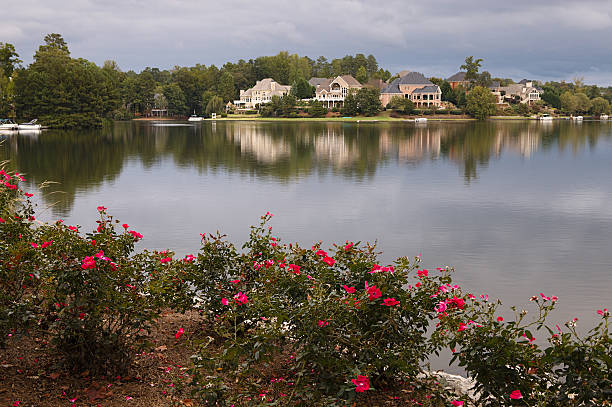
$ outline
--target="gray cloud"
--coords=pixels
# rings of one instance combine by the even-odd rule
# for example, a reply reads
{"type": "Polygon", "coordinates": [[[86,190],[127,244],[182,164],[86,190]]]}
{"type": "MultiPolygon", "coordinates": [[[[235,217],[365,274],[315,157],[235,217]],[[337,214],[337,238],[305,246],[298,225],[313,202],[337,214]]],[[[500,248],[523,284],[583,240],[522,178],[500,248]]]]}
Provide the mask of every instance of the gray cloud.
{"type": "Polygon", "coordinates": [[[147,66],[170,67],[174,65],[215,64],[273,54],[283,49],[314,57],[325,55],[331,58],[359,52],[374,54],[382,65],[393,71],[408,69],[420,70],[429,75],[447,76],[455,72],[467,54],[484,58],[484,67],[494,75],[543,79],[570,79],[581,75],[588,81],[612,86],[612,0],[551,0],[506,2],[489,0],[437,0],[428,2],[408,0],[389,0],[385,2],[362,0],[310,0],[299,2],[271,0],[250,1],[242,0],[209,1],[179,0],[120,1],[66,0],[61,1],[23,0],[3,6],[4,14],[13,17],[0,25],[0,40],[14,43],[25,61],[29,60],[47,32],[58,32],[64,35],[74,55],[101,63],[106,59],[114,59],[125,69],[139,70],[147,66]]]}

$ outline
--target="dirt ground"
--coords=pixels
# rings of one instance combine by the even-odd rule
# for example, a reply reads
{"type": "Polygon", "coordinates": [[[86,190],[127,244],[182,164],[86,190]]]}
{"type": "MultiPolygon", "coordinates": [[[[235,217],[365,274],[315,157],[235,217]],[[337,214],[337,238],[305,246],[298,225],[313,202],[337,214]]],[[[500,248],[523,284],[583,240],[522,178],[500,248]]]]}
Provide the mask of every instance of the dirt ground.
{"type": "MultiPolygon", "coordinates": [[[[123,406],[141,407],[172,406],[199,406],[190,396],[189,387],[184,385],[189,382],[190,357],[194,352],[193,341],[207,333],[197,313],[178,314],[164,313],[157,328],[148,339],[153,343],[153,349],[149,352],[137,354],[128,377],[91,377],[88,372],[73,374],[62,368],[61,361],[50,344],[39,338],[10,337],[6,349],[0,349],[0,406],[38,407],[123,406]],[[185,333],[177,340],[175,334],[181,327],[185,333]]],[[[406,385],[394,389],[366,393],[360,397],[360,401],[350,407],[369,406],[429,406],[428,400],[416,400],[411,390],[406,385]]],[[[265,405],[255,396],[247,405],[265,405]]]]}

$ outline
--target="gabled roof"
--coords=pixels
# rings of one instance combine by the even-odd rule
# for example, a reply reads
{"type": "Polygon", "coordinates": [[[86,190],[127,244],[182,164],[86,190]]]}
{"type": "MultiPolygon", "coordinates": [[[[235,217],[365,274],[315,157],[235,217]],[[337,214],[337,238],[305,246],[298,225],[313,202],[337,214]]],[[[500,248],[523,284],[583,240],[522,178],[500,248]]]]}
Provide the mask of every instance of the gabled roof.
{"type": "Polygon", "coordinates": [[[266,78],[259,81],[257,81],[255,85],[251,88],[245,91],[241,91],[240,96],[241,98],[245,96],[252,96],[254,91],[264,91],[271,92],[272,95],[280,95],[290,92],[291,86],[286,85],[282,85],[278,83],[271,78],[266,78]]]}
{"type": "Polygon", "coordinates": [[[523,79],[518,83],[524,85],[528,83],[529,82],[534,82],[532,81],[527,79],[523,79]]]}
{"type": "Polygon", "coordinates": [[[440,89],[438,85],[431,85],[420,88],[415,89],[412,93],[437,93],[441,90],[440,89]]]}
{"type": "Polygon", "coordinates": [[[349,86],[350,87],[362,87],[361,83],[354,78],[353,76],[349,75],[342,75],[341,77],[349,86]]]}
{"type": "Polygon", "coordinates": [[[399,88],[399,83],[400,79],[398,78],[394,80],[391,83],[383,89],[381,90],[381,94],[400,94],[402,93],[399,88]]]}
{"type": "Polygon", "coordinates": [[[333,79],[325,79],[324,81],[320,82],[321,83],[317,86],[316,87],[316,91],[319,91],[324,89],[328,91],[330,90],[330,86],[333,81],[333,79]]]}
{"type": "Polygon", "coordinates": [[[316,87],[321,85],[321,84],[326,82],[330,80],[326,78],[314,77],[312,77],[308,82],[310,85],[316,87]]]}
{"type": "Polygon", "coordinates": [[[466,72],[462,72],[460,71],[450,77],[446,79],[449,82],[462,82],[467,80],[465,78],[466,72]]]}
{"type": "Polygon", "coordinates": [[[539,89],[535,87],[527,87],[522,84],[518,83],[520,84],[511,84],[505,87],[501,87],[500,89],[506,92],[507,95],[525,95],[529,93],[536,92],[541,93],[543,92],[539,89]]]}
{"type": "Polygon", "coordinates": [[[278,84],[274,79],[270,78],[266,78],[259,81],[257,81],[255,85],[250,89],[255,90],[264,90],[262,91],[269,90],[267,91],[274,90],[289,90],[291,86],[278,84]]]}
{"type": "Polygon", "coordinates": [[[523,92],[524,86],[521,84],[509,84],[508,86],[502,87],[500,89],[506,92],[506,94],[519,94],[523,92]]]}
{"type": "MultiPolygon", "coordinates": [[[[350,75],[345,75],[327,79],[325,78],[312,78],[308,81],[311,85],[316,87],[316,94],[324,91],[329,92],[331,91],[331,84],[335,82],[343,82],[350,88],[361,88],[363,87],[355,78],[350,75]],[[314,85],[315,82],[318,85],[314,85]]],[[[340,87],[344,87],[344,83],[340,83],[340,87]]]]}
{"type": "Polygon", "coordinates": [[[426,78],[423,74],[416,72],[410,72],[405,75],[399,78],[398,84],[403,85],[433,85],[433,83],[426,78]]]}

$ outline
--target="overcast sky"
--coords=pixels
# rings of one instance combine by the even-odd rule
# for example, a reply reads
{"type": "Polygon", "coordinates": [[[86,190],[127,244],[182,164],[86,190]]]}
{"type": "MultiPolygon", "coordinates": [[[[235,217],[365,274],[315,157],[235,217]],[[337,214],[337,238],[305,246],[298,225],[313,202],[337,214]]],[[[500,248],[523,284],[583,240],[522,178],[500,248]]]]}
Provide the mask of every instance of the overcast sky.
{"type": "Polygon", "coordinates": [[[315,58],[322,54],[330,59],[360,52],[375,55],[380,65],[395,73],[405,69],[420,71],[426,75],[448,77],[456,72],[467,55],[485,59],[482,67],[494,76],[539,79],[569,80],[582,75],[586,82],[612,86],[612,0],[417,0],[368,1],[364,0],[222,0],[218,1],[200,0],[0,0],[3,18],[0,28],[0,41],[14,44],[25,63],[30,63],[33,54],[47,33],[58,32],[64,36],[74,57],[82,57],[101,64],[107,59],[113,59],[125,70],[140,70],[147,66],[169,68],[175,65],[217,64],[275,54],[282,50],[315,58]]]}

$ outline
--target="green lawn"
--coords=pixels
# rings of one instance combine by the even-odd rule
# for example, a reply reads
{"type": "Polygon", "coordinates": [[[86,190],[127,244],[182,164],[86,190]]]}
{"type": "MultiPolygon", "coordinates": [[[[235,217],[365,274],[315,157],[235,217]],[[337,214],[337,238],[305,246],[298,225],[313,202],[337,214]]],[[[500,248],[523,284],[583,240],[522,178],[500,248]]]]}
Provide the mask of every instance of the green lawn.
{"type": "MultiPolygon", "coordinates": [[[[241,115],[231,114],[224,118],[216,118],[217,121],[223,120],[238,121],[277,121],[300,122],[398,122],[413,121],[413,118],[393,118],[385,114],[369,117],[360,116],[354,117],[334,117],[312,118],[301,117],[299,118],[286,118],[262,117],[259,115],[241,115]]],[[[473,120],[475,119],[441,117],[433,116],[419,116],[424,117],[431,121],[460,121],[473,120]]],[[[204,119],[210,121],[213,119],[204,119]]]]}

